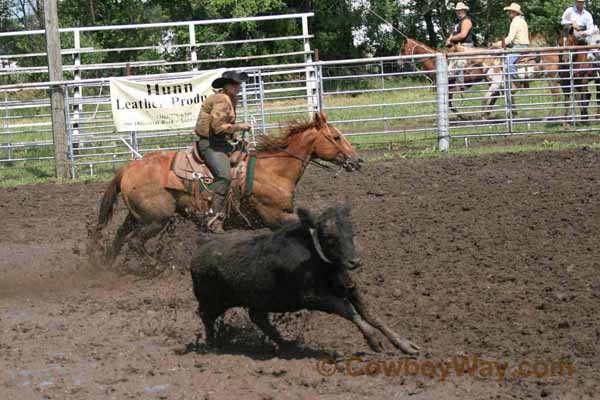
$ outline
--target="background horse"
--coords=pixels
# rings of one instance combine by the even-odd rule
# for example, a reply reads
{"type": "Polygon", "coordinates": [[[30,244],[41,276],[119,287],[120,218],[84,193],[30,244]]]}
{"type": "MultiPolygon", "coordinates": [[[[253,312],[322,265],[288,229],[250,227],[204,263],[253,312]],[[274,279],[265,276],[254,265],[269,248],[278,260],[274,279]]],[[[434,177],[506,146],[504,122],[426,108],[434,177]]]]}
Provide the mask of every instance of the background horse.
{"type": "MultiPolygon", "coordinates": [[[[452,112],[456,113],[459,119],[466,119],[458,110],[455,105],[454,99],[455,95],[476,87],[478,83],[487,81],[487,71],[482,63],[480,59],[474,61],[464,58],[449,58],[448,66],[449,82],[449,107],[452,112]]],[[[473,51],[473,48],[466,47],[455,43],[448,51],[448,53],[463,53],[473,51]]]]}
{"type": "MultiPolygon", "coordinates": [[[[589,88],[589,83],[593,82],[596,89],[596,94],[597,112],[600,111],[600,102],[598,90],[598,86],[600,79],[598,68],[598,64],[600,61],[600,50],[596,49],[591,51],[580,51],[572,53],[572,59],[567,52],[563,54],[560,76],[561,78],[560,82],[565,99],[571,102],[575,101],[580,107],[581,120],[587,121],[588,117],[588,109],[591,98],[591,92],[589,88]],[[572,63],[573,75],[571,80],[571,70],[570,63],[572,63]]],[[[571,28],[564,46],[578,46],[577,41],[571,28]]],[[[592,37],[590,42],[600,46],[600,33],[596,32],[592,37]]],[[[567,116],[571,110],[566,106],[564,115],[567,116]]],[[[570,126],[570,122],[565,122],[565,128],[570,126]]]]}
{"type": "MultiPolygon", "coordinates": [[[[436,61],[435,54],[440,52],[440,50],[430,47],[416,40],[408,38],[403,44],[400,55],[403,56],[410,57],[410,65],[413,66],[414,70],[423,74],[423,75],[434,83],[436,79],[436,61]],[[430,58],[415,58],[414,55],[426,55],[428,54],[434,55],[430,58]],[[417,65],[420,64],[421,68],[417,65]]],[[[404,63],[401,59],[399,63],[402,68],[404,63]]]]}
{"type": "MultiPolygon", "coordinates": [[[[294,219],[293,208],[294,191],[306,168],[314,157],[334,163],[349,170],[360,169],[360,161],[353,147],[339,130],[327,123],[324,113],[316,113],[312,122],[290,124],[287,128],[283,138],[279,139],[262,136],[262,144],[258,150],[251,194],[242,200],[241,207],[245,215],[237,215],[245,221],[253,220],[259,222],[254,228],[265,226],[275,227],[290,219],[294,219]]],[[[209,191],[202,192],[205,197],[199,203],[191,193],[164,188],[164,180],[168,173],[175,152],[163,151],[149,154],[120,168],[106,190],[102,199],[97,226],[91,233],[90,254],[98,250],[102,231],[110,220],[120,191],[130,213],[118,230],[111,249],[106,254],[110,263],[117,256],[126,241],[143,257],[153,265],[154,261],[145,248],[145,242],[160,233],[177,213],[189,218],[189,209],[204,217],[209,207],[209,191]]]]}
{"type": "MultiPolygon", "coordinates": [[[[407,39],[403,45],[401,51],[401,56],[406,56],[411,57],[411,64],[416,71],[421,72],[434,83],[436,79],[436,68],[437,64],[435,56],[436,53],[445,53],[444,51],[430,47],[414,39],[407,39]],[[415,55],[426,55],[431,54],[432,58],[414,58],[415,55]],[[423,64],[420,70],[416,63],[423,64]]],[[[451,111],[456,112],[460,119],[465,119],[458,112],[454,104],[454,99],[455,93],[461,90],[461,85],[457,83],[457,74],[453,73],[455,70],[453,65],[449,65],[450,74],[449,75],[449,104],[451,111]]],[[[482,70],[470,70],[464,72],[464,83],[473,83],[484,80],[483,74],[482,70]]],[[[463,47],[451,49],[451,52],[458,52],[463,51],[463,47]]],[[[464,85],[462,88],[469,87],[464,85]]]]}
{"type": "MultiPolygon", "coordinates": [[[[537,77],[544,77],[548,79],[549,85],[549,89],[554,100],[549,117],[555,116],[561,97],[559,83],[560,56],[555,54],[541,53],[540,55],[528,54],[521,56],[516,65],[517,75],[512,77],[510,95],[513,108],[515,104],[513,98],[516,89],[529,87],[529,81],[537,77]]],[[[491,109],[501,94],[501,90],[505,89],[506,76],[505,71],[505,56],[493,57],[482,57],[471,58],[466,65],[470,69],[473,67],[482,72],[479,77],[484,77],[491,84],[484,97],[484,105],[482,115],[482,119],[490,118],[491,109]]],[[[484,50],[492,50],[494,49],[476,48],[466,48],[457,44],[455,47],[457,52],[472,52],[484,50]]],[[[513,111],[513,115],[516,115],[516,111],[513,111]]]]}

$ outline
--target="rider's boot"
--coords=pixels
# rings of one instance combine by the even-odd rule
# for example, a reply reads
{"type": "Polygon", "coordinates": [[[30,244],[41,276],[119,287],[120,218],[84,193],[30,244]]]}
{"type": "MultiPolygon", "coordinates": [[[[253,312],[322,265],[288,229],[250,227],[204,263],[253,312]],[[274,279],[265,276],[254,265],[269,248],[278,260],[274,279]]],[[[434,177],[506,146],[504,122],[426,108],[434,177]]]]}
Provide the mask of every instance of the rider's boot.
{"type": "Polygon", "coordinates": [[[223,233],[224,231],[223,224],[225,215],[222,210],[224,201],[223,197],[215,193],[214,192],[212,203],[212,212],[209,218],[207,225],[208,230],[212,233],[223,233]]]}
{"type": "Polygon", "coordinates": [[[212,203],[211,207],[212,211],[212,214],[209,218],[207,226],[211,233],[223,233],[224,231],[223,225],[225,217],[224,208],[227,195],[229,187],[229,181],[220,181],[215,188],[213,184],[212,203]]]}

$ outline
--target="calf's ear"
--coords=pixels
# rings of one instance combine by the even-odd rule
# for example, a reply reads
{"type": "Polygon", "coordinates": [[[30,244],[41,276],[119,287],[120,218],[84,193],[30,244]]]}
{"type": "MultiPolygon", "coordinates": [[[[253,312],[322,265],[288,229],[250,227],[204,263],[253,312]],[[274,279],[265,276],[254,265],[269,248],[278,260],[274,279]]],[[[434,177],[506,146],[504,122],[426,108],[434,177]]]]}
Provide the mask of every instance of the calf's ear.
{"type": "Polygon", "coordinates": [[[308,228],[313,228],[315,227],[315,223],[314,218],[310,211],[306,209],[300,208],[298,208],[296,212],[300,221],[302,225],[308,228]]]}

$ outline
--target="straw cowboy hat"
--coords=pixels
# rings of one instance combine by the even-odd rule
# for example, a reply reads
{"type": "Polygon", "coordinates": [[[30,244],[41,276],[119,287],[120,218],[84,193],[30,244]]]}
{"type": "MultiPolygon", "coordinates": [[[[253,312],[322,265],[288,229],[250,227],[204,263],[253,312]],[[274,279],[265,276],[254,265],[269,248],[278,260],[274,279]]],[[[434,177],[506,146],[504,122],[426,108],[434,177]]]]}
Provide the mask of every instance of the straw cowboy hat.
{"type": "Polygon", "coordinates": [[[460,3],[457,3],[455,9],[453,10],[458,11],[462,10],[469,11],[470,9],[470,8],[462,2],[458,2],[460,3]]]}
{"type": "Polygon", "coordinates": [[[247,81],[248,77],[247,73],[234,71],[225,71],[221,77],[216,79],[212,82],[212,87],[215,89],[222,89],[226,84],[231,83],[235,83],[240,84],[247,81]]]}
{"type": "Polygon", "coordinates": [[[512,3],[510,6],[504,7],[504,10],[507,11],[512,11],[517,13],[521,15],[523,15],[523,13],[520,5],[516,3],[512,3]]]}

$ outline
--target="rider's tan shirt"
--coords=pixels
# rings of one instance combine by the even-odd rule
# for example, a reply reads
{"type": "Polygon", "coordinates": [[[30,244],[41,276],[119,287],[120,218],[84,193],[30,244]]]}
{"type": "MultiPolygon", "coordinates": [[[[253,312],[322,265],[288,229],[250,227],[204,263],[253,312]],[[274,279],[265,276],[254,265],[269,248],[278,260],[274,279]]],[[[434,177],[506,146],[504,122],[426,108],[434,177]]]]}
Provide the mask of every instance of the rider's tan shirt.
{"type": "Polygon", "coordinates": [[[235,124],[236,118],[236,111],[235,102],[228,95],[221,93],[217,93],[210,96],[203,102],[200,113],[198,117],[195,129],[195,133],[199,136],[204,138],[208,138],[212,135],[221,136],[225,136],[233,134],[237,129],[235,124]]]}
{"type": "Polygon", "coordinates": [[[512,44],[517,45],[529,45],[529,39],[528,24],[522,16],[517,16],[512,19],[510,27],[509,33],[505,40],[505,44],[508,45],[512,44]]]}

